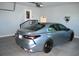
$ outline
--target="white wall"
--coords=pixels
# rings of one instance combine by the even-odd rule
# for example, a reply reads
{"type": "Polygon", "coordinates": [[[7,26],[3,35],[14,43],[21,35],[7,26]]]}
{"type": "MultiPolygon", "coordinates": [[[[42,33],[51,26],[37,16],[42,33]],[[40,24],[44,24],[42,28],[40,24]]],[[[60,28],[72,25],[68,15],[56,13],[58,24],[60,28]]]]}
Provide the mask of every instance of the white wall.
{"type": "Polygon", "coordinates": [[[0,10],[0,36],[3,36],[10,35],[14,34],[19,27],[19,24],[25,21],[25,8],[26,10],[31,9],[32,11],[32,18],[35,19],[39,19],[40,16],[47,16],[47,22],[56,22],[61,23],[70,28],[74,30],[76,36],[79,36],[79,26],[78,28],[79,24],[79,4],[78,3],[76,4],[70,4],[59,6],[51,6],[46,8],[42,8],[30,7],[17,4],[15,10],[16,11],[11,12],[13,11],[4,11],[0,10]],[[64,19],[65,16],[70,16],[70,22],[68,23],[65,22],[64,19]]]}
{"type": "MultiPolygon", "coordinates": [[[[13,35],[19,27],[19,24],[25,21],[25,10],[27,10],[31,9],[32,11],[32,19],[38,19],[40,15],[40,9],[38,8],[25,6],[17,4],[16,5],[15,11],[6,11],[0,10],[0,37],[9,35],[13,35]]],[[[27,20],[27,19],[26,18],[26,20],[27,20]]]]}
{"type": "Polygon", "coordinates": [[[40,13],[43,13],[41,15],[47,16],[47,22],[56,22],[61,23],[70,28],[74,30],[75,34],[75,36],[78,36],[79,38],[79,4],[78,3],[76,4],[71,4],[59,6],[51,7],[46,8],[42,8],[41,11],[44,11],[40,13]],[[69,23],[66,23],[64,20],[65,15],[66,16],[70,16],[70,20],[69,23]]]}

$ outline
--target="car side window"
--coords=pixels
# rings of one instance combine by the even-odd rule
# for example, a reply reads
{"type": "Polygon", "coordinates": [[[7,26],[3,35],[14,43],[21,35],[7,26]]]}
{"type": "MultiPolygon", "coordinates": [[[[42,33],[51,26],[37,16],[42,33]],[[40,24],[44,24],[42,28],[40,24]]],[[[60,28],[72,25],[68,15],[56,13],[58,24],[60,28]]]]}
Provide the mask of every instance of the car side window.
{"type": "Polygon", "coordinates": [[[53,30],[57,31],[66,30],[68,29],[63,25],[61,24],[52,24],[54,25],[50,25],[49,29],[50,27],[50,30],[54,29],[53,30]],[[51,29],[51,28],[52,28],[53,29],[51,29]]]}
{"type": "Polygon", "coordinates": [[[54,24],[54,27],[56,31],[59,31],[60,30],[58,25],[56,24],[54,24]]]}
{"type": "Polygon", "coordinates": [[[50,25],[48,29],[48,31],[52,31],[52,32],[56,31],[56,28],[55,30],[54,25],[50,25]]]}
{"type": "Polygon", "coordinates": [[[67,29],[64,25],[60,24],[58,24],[59,29],[62,30],[66,30],[67,29]]]}

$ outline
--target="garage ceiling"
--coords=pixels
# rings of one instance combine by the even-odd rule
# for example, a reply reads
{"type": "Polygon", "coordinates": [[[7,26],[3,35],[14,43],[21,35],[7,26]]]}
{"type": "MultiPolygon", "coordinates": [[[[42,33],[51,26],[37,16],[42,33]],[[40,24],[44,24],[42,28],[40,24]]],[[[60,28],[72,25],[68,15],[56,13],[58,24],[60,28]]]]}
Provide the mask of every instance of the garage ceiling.
{"type": "MultiPolygon", "coordinates": [[[[75,3],[75,4],[79,3],[79,2],[40,2],[45,6],[43,6],[43,7],[56,6],[68,4],[74,4],[75,3]]],[[[33,3],[25,2],[17,2],[17,4],[19,4],[32,7],[36,7],[37,6],[33,3]]],[[[37,3],[41,3],[39,2],[37,2],[37,3]]]]}

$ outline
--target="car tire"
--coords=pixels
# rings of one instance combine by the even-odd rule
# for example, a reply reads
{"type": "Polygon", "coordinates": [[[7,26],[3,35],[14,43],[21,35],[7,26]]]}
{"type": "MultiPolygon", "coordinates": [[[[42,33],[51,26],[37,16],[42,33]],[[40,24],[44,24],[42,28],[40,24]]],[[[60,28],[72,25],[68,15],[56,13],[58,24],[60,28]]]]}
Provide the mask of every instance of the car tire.
{"type": "Polygon", "coordinates": [[[43,51],[46,53],[48,53],[52,50],[53,46],[53,40],[50,40],[46,41],[46,43],[44,45],[43,51]]]}
{"type": "Polygon", "coordinates": [[[72,32],[70,37],[69,41],[72,41],[74,37],[74,32],[72,32]]]}

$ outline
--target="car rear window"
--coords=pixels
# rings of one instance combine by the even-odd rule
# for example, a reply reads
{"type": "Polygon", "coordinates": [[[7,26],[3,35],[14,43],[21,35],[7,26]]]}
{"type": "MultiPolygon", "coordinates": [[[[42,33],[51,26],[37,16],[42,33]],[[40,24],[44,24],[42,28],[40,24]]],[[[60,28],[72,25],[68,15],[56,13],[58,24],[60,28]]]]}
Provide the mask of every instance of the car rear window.
{"type": "Polygon", "coordinates": [[[42,29],[45,25],[46,24],[36,23],[32,24],[28,24],[28,25],[24,23],[24,24],[21,25],[21,28],[31,30],[36,31],[42,29]]]}
{"type": "Polygon", "coordinates": [[[25,28],[26,29],[32,30],[36,31],[41,29],[46,25],[42,24],[39,23],[25,28]]]}

